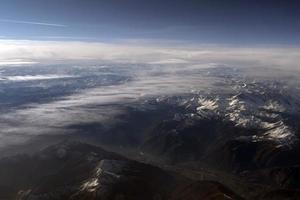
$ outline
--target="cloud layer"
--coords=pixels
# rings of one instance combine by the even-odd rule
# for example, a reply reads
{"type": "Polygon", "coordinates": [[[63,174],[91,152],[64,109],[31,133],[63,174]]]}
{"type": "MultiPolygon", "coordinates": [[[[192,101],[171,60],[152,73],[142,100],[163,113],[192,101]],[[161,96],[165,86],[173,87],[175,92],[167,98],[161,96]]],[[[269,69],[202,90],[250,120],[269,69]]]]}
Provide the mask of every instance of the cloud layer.
{"type": "Polygon", "coordinates": [[[216,46],[212,45],[195,47],[195,45],[181,44],[177,44],[173,46],[169,44],[167,45],[156,43],[152,44],[140,42],[141,43],[129,43],[123,42],[118,44],[112,43],[79,42],[71,41],[41,41],[19,40],[0,40],[0,65],[17,64],[38,62],[44,64],[73,62],[78,63],[94,62],[95,63],[103,62],[112,63],[132,63],[155,64],[197,64],[218,63],[231,65],[235,65],[239,67],[277,67],[285,69],[299,69],[298,60],[300,56],[300,48],[292,47],[236,47],[216,46]]]}
{"type": "MultiPolygon", "coordinates": [[[[198,72],[203,69],[221,66],[246,69],[250,73],[258,74],[257,69],[269,68],[267,74],[272,76],[279,71],[282,73],[291,70],[299,70],[299,65],[300,49],[289,47],[267,48],[257,47],[253,48],[206,46],[195,47],[191,45],[177,44],[175,46],[162,44],[130,43],[111,44],[105,43],[42,41],[8,40],[0,40],[0,65],[7,67],[10,63],[16,65],[39,63],[47,65],[54,63],[75,63],[79,65],[88,62],[99,64],[111,63],[117,68],[124,68],[130,72],[132,79],[121,84],[89,89],[80,92],[48,103],[28,105],[22,108],[0,115],[1,138],[0,147],[12,144],[18,144],[26,141],[35,135],[52,134],[63,134],[69,131],[66,127],[76,124],[99,122],[106,123],[116,116],[123,112],[122,106],[128,104],[136,102],[149,96],[172,95],[186,93],[201,89],[207,91],[218,83],[219,80],[198,72]],[[272,70],[276,68],[280,70],[272,70]]],[[[41,75],[31,76],[26,74],[21,77],[16,77],[12,79],[39,79],[64,78],[60,75],[50,76],[41,75]]],[[[219,86],[224,87],[224,82],[219,82],[219,86]]],[[[123,69],[114,71],[121,74],[123,69]]],[[[259,75],[265,71],[260,69],[259,75]]]]}

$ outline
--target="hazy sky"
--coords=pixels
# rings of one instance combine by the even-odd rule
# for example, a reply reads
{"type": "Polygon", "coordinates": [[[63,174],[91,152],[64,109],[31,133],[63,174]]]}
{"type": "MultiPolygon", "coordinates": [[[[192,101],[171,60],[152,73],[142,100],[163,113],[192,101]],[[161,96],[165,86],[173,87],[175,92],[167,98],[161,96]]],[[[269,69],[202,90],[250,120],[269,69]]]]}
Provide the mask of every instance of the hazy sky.
{"type": "Polygon", "coordinates": [[[295,0],[195,0],[72,0],[0,0],[0,37],[12,39],[51,40],[85,40],[108,42],[122,40],[147,40],[151,39],[158,40],[174,40],[204,43],[247,44],[300,44],[300,2],[295,0]]]}

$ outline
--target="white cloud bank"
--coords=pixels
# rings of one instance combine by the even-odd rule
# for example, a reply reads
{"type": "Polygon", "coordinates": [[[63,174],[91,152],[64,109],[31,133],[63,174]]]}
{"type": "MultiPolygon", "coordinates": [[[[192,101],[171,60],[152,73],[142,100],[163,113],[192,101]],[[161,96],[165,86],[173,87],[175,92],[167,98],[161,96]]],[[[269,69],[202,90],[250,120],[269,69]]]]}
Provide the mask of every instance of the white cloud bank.
{"type": "Polygon", "coordinates": [[[45,75],[32,75],[16,76],[9,76],[1,77],[1,72],[0,75],[0,81],[2,80],[15,81],[19,82],[24,81],[43,80],[56,79],[70,78],[74,76],[62,75],[51,74],[45,75]]]}
{"type": "Polygon", "coordinates": [[[14,65],[40,63],[45,64],[71,62],[79,63],[90,62],[131,63],[164,64],[197,64],[218,63],[246,67],[252,66],[259,67],[277,67],[299,69],[300,48],[292,47],[251,47],[228,47],[224,46],[220,47],[216,46],[203,46],[197,47],[184,44],[181,47],[177,44],[173,47],[158,44],[140,43],[122,43],[118,44],[110,43],[83,42],[67,41],[42,41],[20,40],[0,40],[0,65],[14,65]]]}

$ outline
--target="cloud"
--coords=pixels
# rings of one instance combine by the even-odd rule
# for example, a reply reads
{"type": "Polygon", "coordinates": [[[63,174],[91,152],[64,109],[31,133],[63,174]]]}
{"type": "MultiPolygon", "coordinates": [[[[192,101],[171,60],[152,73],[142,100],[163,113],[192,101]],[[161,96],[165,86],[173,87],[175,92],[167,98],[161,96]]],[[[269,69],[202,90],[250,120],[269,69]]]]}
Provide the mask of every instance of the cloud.
{"type": "MultiPolygon", "coordinates": [[[[100,124],[104,127],[109,127],[118,121],[118,116],[125,113],[127,105],[133,105],[138,102],[143,102],[150,97],[188,93],[199,86],[204,89],[212,86],[211,80],[204,78],[200,78],[199,74],[195,73],[194,68],[187,69],[190,73],[182,75],[180,67],[171,69],[167,67],[163,68],[152,66],[144,68],[138,66],[134,66],[124,70],[126,70],[134,72],[134,79],[120,84],[105,86],[83,90],[79,92],[47,103],[39,104],[30,104],[15,110],[0,115],[0,125],[1,129],[0,138],[7,142],[0,143],[0,148],[9,145],[20,143],[20,137],[24,143],[30,139],[38,135],[60,135],[69,134],[75,130],[70,130],[68,127],[75,125],[94,123],[100,124]],[[12,140],[14,136],[17,140],[12,140]]],[[[120,68],[126,68],[124,65],[120,68]]]]}
{"type": "Polygon", "coordinates": [[[45,26],[60,27],[67,27],[67,26],[62,24],[48,23],[43,22],[27,21],[20,20],[4,19],[0,19],[0,22],[8,23],[23,24],[34,25],[45,26]]]}
{"type": "Polygon", "coordinates": [[[30,61],[14,60],[3,60],[5,61],[0,61],[0,66],[18,66],[23,65],[21,66],[26,65],[33,65],[39,63],[37,62],[30,61]]]}
{"type": "Polygon", "coordinates": [[[298,60],[300,56],[300,48],[294,47],[250,47],[218,46],[211,45],[195,47],[195,45],[181,44],[177,44],[173,47],[169,44],[167,45],[154,43],[150,44],[142,43],[110,43],[88,42],[66,41],[43,41],[21,40],[6,40],[2,39],[0,42],[0,63],[8,62],[16,60],[20,62],[36,62],[44,64],[59,63],[65,63],[72,62],[77,64],[89,62],[93,62],[96,64],[100,62],[113,63],[137,63],[163,65],[164,64],[197,64],[218,63],[243,67],[280,67],[284,69],[290,68],[299,69],[298,60]]]}
{"type": "Polygon", "coordinates": [[[0,80],[16,81],[17,82],[26,81],[43,80],[57,79],[70,78],[74,77],[75,76],[61,75],[52,74],[44,75],[32,75],[16,76],[7,76],[1,77],[1,73],[0,75],[0,80]]]}
{"type": "MultiPolygon", "coordinates": [[[[222,86],[222,92],[227,84],[222,79],[206,76],[202,69],[220,66],[227,66],[237,68],[242,68],[257,74],[262,74],[263,70],[256,71],[261,68],[270,68],[273,73],[278,72],[273,68],[278,68],[283,71],[298,70],[299,66],[300,49],[293,47],[251,47],[201,46],[197,47],[183,44],[172,47],[171,45],[138,43],[109,43],[62,41],[1,40],[0,40],[0,63],[10,62],[33,62],[44,64],[73,62],[79,65],[89,61],[99,65],[106,64],[110,68],[115,67],[112,72],[130,74],[132,79],[119,84],[84,90],[74,94],[42,104],[30,104],[18,109],[0,115],[1,139],[0,147],[26,141],[35,135],[54,134],[67,134],[70,130],[66,128],[75,124],[94,123],[109,124],[118,115],[123,114],[125,106],[144,100],[148,97],[191,93],[191,91],[208,91],[217,84],[222,86]]],[[[16,78],[20,79],[50,78],[44,74],[37,77],[26,76],[16,78]]],[[[89,65],[81,65],[87,67],[89,65]]]]}

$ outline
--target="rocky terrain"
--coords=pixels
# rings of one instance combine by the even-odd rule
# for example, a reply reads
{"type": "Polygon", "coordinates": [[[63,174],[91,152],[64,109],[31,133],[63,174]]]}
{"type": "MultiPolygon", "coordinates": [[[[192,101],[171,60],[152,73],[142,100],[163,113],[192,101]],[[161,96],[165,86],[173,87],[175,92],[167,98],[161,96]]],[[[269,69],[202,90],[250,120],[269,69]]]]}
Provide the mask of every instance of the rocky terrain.
{"type": "Polygon", "coordinates": [[[156,167],[127,159],[114,153],[108,152],[99,147],[89,145],[81,143],[64,143],[49,147],[33,155],[21,155],[3,159],[0,162],[1,188],[0,199],[17,199],[21,200],[50,199],[68,199],[72,200],[77,199],[83,200],[102,199],[130,199],[134,200],[143,199],[147,200],[158,199],[183,199],[183,194],[188,193],[185,199],[205,198],[230,199],[230,198],[241,199],[237,195],[227,188],[216,182],[210,181],[205,181],[195,182],[172,172],[165,171],[156,167]],[[199,187],[203,188],[200,190],[196,189],[199,187]]]}
{"type": "MultiPolygon", "coordinates": [[[[3,111],[0,120],[2,126],[0,146],[1,153],[0,166],[0,200],[17,199],[21,200],[50,199],[129,199],[177,200],[212,199],[300,199],[300,122],[300,95],[299,80],[292,75],[277,80],[274,75],[252,75],[240,69],[226,67],[204,68],[190,74],[192,78],[201,79],[201,84],[193,80],[193,88],[188,81],[178,85],[178,90],[159,92],[161,88],[166,87],[164,78],[153,87],[153,82],[132,76],[125,66],[126,76],[115,76],[115,68],[95,67],[81,79],[76,76],[82,68],[75,67],[72,72],[72,76],[53,81],[53,76],[47,76],[47,83],[41,80],[42,76],[22,76],[23,85],[15,71],[9,72],[15,76],[2,76],[3,95],[7,83],[12,96],[2,97],[0,107],[3,111]],[[20,101],[14,94],[26,95],[27,88],[35,88],[34,95],[37,99],[20,101]],[[52,91],[56,99],[48,99],[41,91],[52,91]],[[75,85],[76,80],[86,81],[90,77],[90,81],[75,85]],[[90,76],[96,72],[106,77],[90,76]],[[81,92],[85,87],[90,87],[89,91],[81,92]],[[114,85],[110,85],[110,79],[114,79],[114,85]],[[57,86],[63,84],[61,88],[57,86]]],[[[176,79],[172,84],[178,84],[176,79]]]]}

